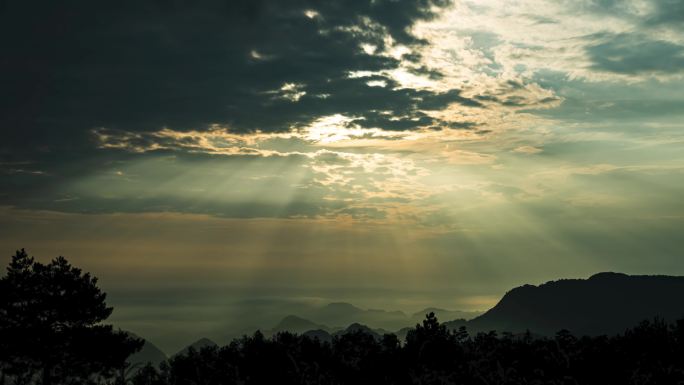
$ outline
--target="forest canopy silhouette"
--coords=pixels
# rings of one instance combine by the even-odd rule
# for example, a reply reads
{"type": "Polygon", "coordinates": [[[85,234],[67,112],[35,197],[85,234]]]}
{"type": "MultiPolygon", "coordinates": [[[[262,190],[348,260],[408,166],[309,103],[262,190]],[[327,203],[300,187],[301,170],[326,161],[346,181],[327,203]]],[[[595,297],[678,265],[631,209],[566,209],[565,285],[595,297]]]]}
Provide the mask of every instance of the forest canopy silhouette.
{"type": "Polygon", "coordinates": [[[142,347],[143,341],[103,323],[113,311],[105,304],[106,295],[97,285],[97,279],[73,266],[61,256],[45,264],[38,263],[22,249],[16,252],[0,282],[0,385],[45,384],[177,385],[184,384],[556,384],[674,384],[684,382],[684,319],[671,324],[660,319],[646,320],[621,334],[611,336],[577,337],[562,329],[553,337],[540,337],[529,332],[520,334],[489,332],[470,335],[465,326],[451,330],[432,313],[408,332],[403,342],[394,334],[374,335],[361,328],[334,336],[331,341],[285,332],[266,338],[260,331],[233,341],[225,346],[206,346],[198,350],[191,348],[156,366],[130,362],[130,355],[142,347]]]}

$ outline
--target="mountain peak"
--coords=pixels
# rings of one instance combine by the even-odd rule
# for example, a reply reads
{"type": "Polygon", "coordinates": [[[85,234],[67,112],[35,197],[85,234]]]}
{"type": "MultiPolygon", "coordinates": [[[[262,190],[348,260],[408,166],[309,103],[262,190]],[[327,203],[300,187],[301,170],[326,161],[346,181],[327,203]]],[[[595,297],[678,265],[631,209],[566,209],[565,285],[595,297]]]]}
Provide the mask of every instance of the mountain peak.
{"type": "Polygon", "coordinates": [[[294,315],[288,315],[281,320],[272,330],[275,333],[285,331],[296,333],[301,333],[309,330],[313,330],[320,329],[327,330],[328,328],[326,326],[317,324],[307,319],[294,315]]]}
{"type": "Polygon", "coordinates": [[[345,332],[352,332],[359,331],[370,332],[371,330],[368,326],[358,323],[352,323],[352,324],[348,326],[345,330],[347,331],[345,332]]]}
{"type": "Polygon", "coordinates": [[[359,323],[353,323],[343,330],[339,331],[334,334],[340,336],[340,335],[351,334],[360,332],[371,335],[373,338],[378,339],[381,337],[381,334],[384,334],[384,330],[374,330],[367,326],[359,323]]]}
{"type": "Polygon", "coordinates": [[[589,277],[589,280],[602,280],[611,279],[622,278],[631,277],[628,275],[623,273],[609,272],[599,272],[589,277]]]}
{"type": "Polygon", "coordinates": [[[326,305],[324,308],[329,310],[358,312],[364,311],[363,310],[349,303],[343,302],[333,302],[326,305]]]}
{"type": "Polygon", "coordinates": [[[165,353],[151,342],[131,332],[125,332],[130,336],[134,338],[140,338],[144,340],[144,344],[140,351],[137,352],[128,357],[127,361],[134,365],[144,365],[148,363],[152,364],[154,366],[159,366],[160,363],[166,361],[167,357],[165,353]]]}
{"type": "Polygon", "coordinates": [[[305,319],[296,315],[287,315],[280,321],[283,322],[290,322],[309,321],[305,319]]]}
{"type": "Polygon", "coordinates": [[[633,276],[620,273],[605,272],[593,275],[588,279],[564,279],[548,282],[538,286],[524,285],[510,290],[492,309],[468,323],[468,328],[476,332],[494,330],[516,332],[523,332],[527,329],[541,334],[552,335],[563,328],[580,335],[618,334],[643,320],[658,317],[670,321],[680,318],[684,315],[684,277],[662,276],[633,276]]]}
{"type": "Polygon", "coordinates": [[[201,338],[177,352],[174,356],[184,355],[188,353],[192,349],[198,352],[206,347],[216,347],[219,345],[212,340],[207,338],[201,338]]]}

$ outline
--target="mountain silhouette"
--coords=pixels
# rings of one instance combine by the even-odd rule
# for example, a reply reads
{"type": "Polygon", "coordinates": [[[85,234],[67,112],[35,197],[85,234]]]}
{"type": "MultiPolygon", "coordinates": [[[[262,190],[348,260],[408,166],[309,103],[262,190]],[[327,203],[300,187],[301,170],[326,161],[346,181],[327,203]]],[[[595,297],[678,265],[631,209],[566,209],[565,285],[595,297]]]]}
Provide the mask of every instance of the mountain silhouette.
{"type": "Polygon", "coordinates": [[[321,342],[326,342],[330,343],[332,341],[333,337],[331,334],[326,331],[321,329],[316,329],[318,330],[310,330],[303,333],[303,335],[312,339],[316,339],[320,341],[321,342]]]}
{"type": "Polygon", "coordinates": [[[457,330],[461,327],[468,327],[468,321],[465,319],[460,318],[462,319],[457,319],[445,322],[444,323],[447,327],[448,328],[452,330],[457,330]]]}
{"type": "Polygon", "coordinates": [[[470,332],[495,330],[519,333],[527,330],[544,335],[552,335],[563,328],[577,335],[608,335],[620,333],[643,320],[658,317],[670,322],[684,316],[684,277],[633,275],[607,272],[594,275],[587,279],[566,279],[548,282],[539,286],[527,285],[511,289],[492,309],[466,323],[470,332]]]}
{"type": "Polygon", "coordinates": [[[275,327],[270,330],[270,334],[274,334],[285,331],[293,333],[301,334],[308,331],[313,330],[322,330],[328,332],[332,331],[328,326],[317,324],[307,319],[298,316],[292,315],[288,315],[279,322],[275,327]]]}
{"type": "Polygon", "coordinates": [[[284,318],[272,329],[266,335],[273,335],[280,332],[288,332],[307,336],[313,339],[317,339],[322,342],[328,342],[332,341],[333,337],[339,336],[360,331],[369,334],[378,340],[383,335],[393,333],[387,330],[379,328],[375,329],[360,323],[353,323],[344,328],[338,327],[332,328],[325,325],[315,323],[311,321],[294,315],[291,315],[284,318]]]}
{"type": "Polygon", "coordinates": [[[342,302],[334,302],[326,305],[322,307],[319,311],[320,316],[329,317],[333,317],[348,316],[363,313],[364,310],[353,305],[348,303],[342,302]]]}
{"type": "Polygon", "coordinates": [[[380,328],[393,331],[408,327],[413,327],[417,323],[421,322],[427,313],[435,312],[440,320],[452,320],[458,318],[470,319],[482,313],[429,308],[413,314],[409,314],[398,310],[387,310],[368,308],[362,308],[346,302],[335,302],[324,304],[317,304],[304,302],[267,299],[241,301],[239,309],[243,316],[232,318],[223,330],[224,334],[209,336],[215,340],[222,341],[253,334],[257,329],[266,334],[270,334],[270,329],[288,315],[294,315],[319,325],[327,325],[331,332],[342,329],[348,325],[355,323],[367,325],[372,328],[380,328]]]}
{"type": "Polygon", "coordinates": [[[362,309],[346,302],[333,302],[321,307],[313,307],[300,314],[301,316],[311,320],[316,323],[334,326],[338,326],[349,325],[353,323],[360,323],[377,327],[392,329],[392,330],[411,325],[411,319],[404,312],[398,311],[389,311],[378,309],[362,309]]]}
{"type": "Polygon", "coordinates": [[[365,325],[357,323],[353,323],[346,328],[342,330],[335,332],[332,336],[340,336],[346,334],[352,333],[361,332],[372,335],[376,340],[379,340],[383,334],[387,334],[391,333],[382,329],[372,329],[365,325]]]}
{"type": "Polygon", "coordinates": [[[167,360],[166,354],[160,349],[152,343],[146,339],[140,337],[131,332],[127,332],[130,336],[136,338],[140,338],[144,340],[144,344],[141,350],[133,354],[129,357],[127,361],[133,366],[137,366],[141,367],[149,363],[156,367],[163,362],[167,360]]]}
{"type": "Polygon", "coordinates": [[[173,355],[173,356],[182,355],[186,354],[190,349],[194,349],[196,351],[200,351],[202,348],[207,347],[214,347],[219,346],[218,344],[210,339],[206,338],[201,338],[193,343],[180,350],[180,351],[173,355]]]}
{"type": "Polygon", "coordinates": [[[469,320],[474,318],[483,314],[483,312],[479,311],[471,311],[449,310],[443,309],[441,308],[429,307],[417,312],[416,312],[411,315],[411,320],[412,322],[411,327],[415,326],[416,323],[420,323],[425,318],[426,314],[433,313],[441,320],[453,320],[462,319],[469,320]]]}

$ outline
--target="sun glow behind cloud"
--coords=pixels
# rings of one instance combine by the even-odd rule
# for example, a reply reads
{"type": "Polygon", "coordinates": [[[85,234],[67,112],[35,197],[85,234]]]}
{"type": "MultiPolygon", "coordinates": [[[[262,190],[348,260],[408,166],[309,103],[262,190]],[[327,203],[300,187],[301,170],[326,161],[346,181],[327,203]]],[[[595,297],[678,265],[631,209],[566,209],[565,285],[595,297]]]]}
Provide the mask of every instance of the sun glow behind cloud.
{"type": "MultiPolygon", "coordinates": [[[[619,16],[605,17],[575,4],[536,1],[501,3],[464,1],[440,12],[438,17],[416,22],[409,31],[427,44],[400,42],[369,18],[358,25],[337,30],[364,39],[380,33],[382,44],[363,42],[357,46],[364,55],[397,60],[395,68],[348,71],[346,78],[362,80],[368,87],[421,92],[409,113],[389,109],[368,111],[388,123],[402,121],[402,129],[391,129],[363,114],[330,113],[313,116],[277,131],[242,132],[222,123],[188,130],[165,128],[154,131],[137,132],[102,128],[93,131],[98,147],[144,154],[194,154],[213,157],[201,167],[240,167],[220,183],[213,174],[196,172],[192,183],[199,192],[194,199],[225,205],[237,196],[230,191],[237,185],[245,186],[245,195],[236,202],[262,202],[257,197],[275,194],[270,183],[256,183],[279,175],[283,177],[277,205],[296,208],[267,210],[265,215],[295,218],[352,220],[360,222],[420,226],[435,235],[453,232],[469,235],[469,242],[487,244],[487,234],[513,231],[496,223],[513,221],[533,234],[553,231],[537,213],[557,204],[581,211],[590,205],[614,210],[630,201],[614,195],[617,190],[602,188],[585,180],[584,175],[608,175],[622,169],[629,174],[637,171],[626,164],[629,157],[642,157],[653,174],[679,172],[681,157],[666,166],[624,144],[646,142],[639,132],[618,136],[610,125],[588,125],[571,121],[589,112],[575,114],[570,120],[559,112],[573,105],[592,83],[611,89],[615,81],[646,82],[667,77],[675,79],[681,74],[658,71],[617,71],[598,67],[592,49],[626,34],[676,44],[681,42],[680,30],[669,28],[635,30],[639,18],[653,10],[643,2],[630,2],[619,16]],[[255,167],[234,166],[232,157],[254,156],[255,167]],[[581,157],[576,147],[588,142],[602,145],[581,157]],[[272,157],[270,168],[259,164],[272,157]],[[305,210],[299,201],[311,202],[305,210]]],[[[266,94],[298,106],[317,94],[305,83],[289,81],[266,94]]],[[[609,110],[620,106],[607,95],[599,108],[609,110]]],[[[326,16],[308,9],[304,16],[312,20],[326,16]]],[[[254,49],[250,55],[257,61],[267,56],[254,49]]],[[[185,160],[176,159],[168,163],[183,169],[185,160]]],[[[681,136],[673,131],[669,143],[679,143],[681,136]]],[[[624,56],[611,52],[609,60],[622,60],[624,56]]],[[[179,190],[172,185],[162,184],[164,191],[179,190]]],[[[556,244],[572,243],[558,238],[556,244]]],[[[178,176],[179,182],[190,177],[178,176]]]]}

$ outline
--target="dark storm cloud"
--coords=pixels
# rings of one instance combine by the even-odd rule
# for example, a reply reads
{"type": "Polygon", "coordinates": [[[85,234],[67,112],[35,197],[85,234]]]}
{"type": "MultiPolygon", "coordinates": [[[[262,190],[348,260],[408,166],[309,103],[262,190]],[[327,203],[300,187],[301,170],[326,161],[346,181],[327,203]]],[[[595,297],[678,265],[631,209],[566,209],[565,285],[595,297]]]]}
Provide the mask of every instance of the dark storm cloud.
{"type": "Polygon", "coordinates": [[[377,101],[387,99],[400,108],[411,109],[413,95],[405,90],[371,89],[358,79],[347,79],[348,72],[360,70],[375,71],[397,67],[396,59],[365,54],[359,47],[363,43],[375,45],[382,51],[387,33],[403,44],[422,44],[406,31],[416,20],[432,17],[431,6],[446,4],[444,0],[386,1],[215,1],[198,2],[101,2],[79,1],[55,2],[14,1],[5,3],[0,22],[4,52],[0,67],[3,86],[0,115],[4,136],[4,153],[12,145],[39,146],[46,150],[85,139],[84,131],[97,127],[137,131],[156,130],[164,126],[174,129],[202,128],[211,123],[227,124],[239,131],[278,131],[328,112],[363,114],[366,110],[387,107],[377,101]],[[273,94],[286,83],[298,84],[307,95],[297,103],[273,94]],[[317,17],[306,17],[306,10],[317,11],[317,17]]]}
{"type": "MultiPolygon", "coordinates": [[[[428,91],[400,87],[396,81],[384,76],[375,75],[371,76],[350,78],[345,76],[320,82],[309,82],[306,88],[307,94],[301,97],[297,103],[277,101],[268,107],[279,114],[269,117],[255,117],[258,119],[273,119],[273,130],[282,130],[288,128],[282,126],[282,118],[293,113],[302,113],[287,124],[303,125],[316,117],[330,115],[338,113],[358,117],[354,123],[367,128],[379,128],[387,130],[408,130],[432,124],[444,125],[420,111],[441,109],[452,103],[478,107],[482,106],[479,102],[459,95],[461,90],[453,90],[439,94],[428,91]],[[385,83],[384,87],[367,85],[372,81],[380,81],[385,83]]],[[[256,119],[247,117],[252,121],[256,119]]]]}
{"type": "MultiPolygon", "coordinates": [[[[31,206],[26,191],[54,196],[60,185],[111,167],[116,163],[151,156],[98,149],[92,130],[102,128],[115,132],[144,134],[168,127],[173,130],[204,130],[214,123],[229,126],[233,132],[275,132],[300,127],[320,117],[338,113],[355,117],[356,125],[403,131],[421,126],[445,126],[420,112],[420,108],[445,106],[448,102],[473,103],[455,93],[436,96],[421,90],[401,89],[396,82],[383,76],[349,77],[353,71],[379,71],[397,68],[399,60],[386,55],[369,55],[360,48],[363,43],[375,46],[377,52],[384,52],[388,35],[396,42],[411,46],[426,44],[410,34],[409,27],[418,20],[433,18],[434,7],[446,6],[449,0],[374,0],[342,1],[295,0],[181,1],[133,1],[99,2],[74,0],[57,2],[31,1],[7,1],[0,4],[0,42],[4,50],[0,62],[0,127],[3,136],[0,145],[0,203],[31,206]],[[386,87],[371,87],[367,83],[372,80],[385,80],[386,87]]],[[[415,51],[403,60],[418,60],[415,51]]]]}
{"type": "Polygon", "coordinates": [[[634,75],[646,73],[663,74],[680,73],[684,67],[684,46],[662,40],[654,40],[639,34],[619,34],[615,35],[606,35],[606,40],[598,44],[588,46],[586,50],[589,57],[593,62],[592,67],[597,70],[630,75],[634,75]]]}

